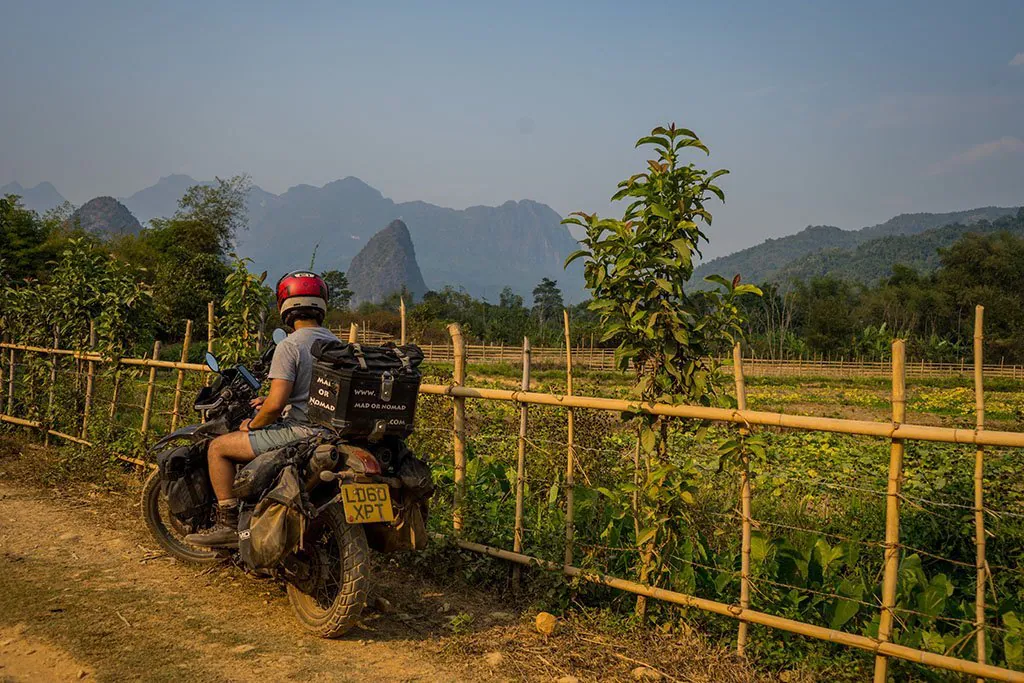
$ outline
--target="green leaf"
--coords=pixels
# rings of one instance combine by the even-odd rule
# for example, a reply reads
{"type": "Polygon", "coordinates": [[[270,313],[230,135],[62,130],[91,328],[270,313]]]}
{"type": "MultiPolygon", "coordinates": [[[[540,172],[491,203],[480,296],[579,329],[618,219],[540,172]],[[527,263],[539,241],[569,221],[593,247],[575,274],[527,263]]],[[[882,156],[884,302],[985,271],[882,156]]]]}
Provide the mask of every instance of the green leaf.
{"type": "Polygon", "coordinates": [[[658,203],[651,203],[650,208],[651,212],[656,215],[667,220],[671,220],[671,214],[669,210],[662,204],[658,203]]]}
{"type": "Polygon", "coordinates": [[[563,268],[570,266],[569,265],[573,262],[579,258],[590,255],[591,252],[587,250],[577,250],[570,254],[565,261],[563,268]]]}
{"type": "Polygon", "coordinates": [[[640,439],[642,451],[648,453],[653,452],[656,444],[656,435],[654,430],[649,427],[644,426],[641,431],[640,439]]]}
{"type": "Polygon", "coordinates": [[[855,616],[859,610],[861,605],[853,600],[861,601],[863,597],[863,585],[848,579],[841,582],[838,590],[839,594],[853,599],[847,600],[836,597],[829,624],[831,629],[838,630],[855,616]]]}
{"type": "Polygon", "coordinates": [[[643,145],[650,144],[671,149],[671,144],[667,138],[656,135],[641,137],[635,145],[635,149],[643,145]]]}
{"type": "Polygon", "coordinates": [[[705,276],[704,280],[707,282],[721,285],[722,286],[729,290],[731,289],[731,283],[723,277],[716,274],[705,276]]]}
{"type": "Polygon", "coordinates": [[[657,532],[657,526],[653,526],[641,529],[637,536],[636,542],[637,546],[641,546],[654,538],[657,532]]]}

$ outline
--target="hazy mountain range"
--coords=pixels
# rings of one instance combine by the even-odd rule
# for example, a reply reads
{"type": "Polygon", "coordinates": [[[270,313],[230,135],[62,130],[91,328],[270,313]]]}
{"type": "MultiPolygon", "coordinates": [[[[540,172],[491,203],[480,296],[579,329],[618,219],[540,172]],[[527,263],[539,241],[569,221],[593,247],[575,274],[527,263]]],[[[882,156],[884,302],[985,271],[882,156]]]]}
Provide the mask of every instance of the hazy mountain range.
{"type": "MultiPolygon", "coordinates": [[[[375,234],[399,219],[408,227],[426,286],[436,290],[448,284],[496,302],[502,289],[508,285],[532,302],[532,290],[545,276],[557,280],[568,302],[583,300],[582,266],[575,265],[563,271],[564,260],[577,245],[553,208],[528,200],[506,202],[499,206],[473,206],[460,211],[419,201],[396,203],[358,178],[349,177],[320,186],[298,185],[278,196],[253,185],[247,202],[249,227],[237,236],[236,252],[254,259],[256,271],[267,269],[272,279],[290,269],[309,267],[315,249],[315,269],[347,270],[353,258],[375,234]]],[[[153,218],[172,216],[184,191],[199,182],[186,175],[172,175],[161,178],[156,184],[119,200],[144,227],[153,218]]],[[[118,233],[126,231],[121,220],[117,226],[91,227],[95,232],[118,233]]],[[[34,198],[30,207],[43,212],[50,206],[34,198]]],[[[25,189],[12,184],[13,191],[25,189]]]]}
{"type": "MultiPolygon", "coordinates": [[[[267,269],[272,277],[291,268],[308,267],[315,251],[315,268],[347,270],[356,254],[382,229],[398,219],[407,226],[425,285],[434,290],[449,284],[496,302],[502,287],[510,286],[530,302],[533,287],[545,276],[557,280],[569,302],[584,299],[580,261],[564,271],[561,264],[577,244],[553,208],[530,200],[509,201],[499,206],[473,206],[460,211],[419,201],[396,203],[356,177],[349,177],[320,186],[297,185],[278,196],[253,185],[247,202],[249,228],[238,235],[237,252],[253,259],[258,269],[267,269]]],[[[746,283],[779,282],[828,275],[870,284],[888,276],[894,263],[904,263],[927,273],[938,265],[937,250],[953,243],[968,231],[1016,230],[1021,221],[998,220],[1018,213],[1014,207],[985,207],[958,212],[902,214],[880,224],[847,231],[834,226],[810,226],[793,235],[776,238],[699,265],[692,282],[702,287],[704,276],[714,273],[730,278],[738,273],[746,283]]],[[[170,175],[120,201],[143,226],[154,217],[172,216],[184,191],[199,182],[186,175],[170,175]]],[[[25,205],[42,213],[65,200],[48,181],[27,189],[15,182],[0,188],[0,194],[20,194],[25,205]]],[[[120,211],[117,226],[91,227],[94,231],[119,234],[137,229],[120,211]]]]}
{"type": "Polygon", "coordinates": [[[25,188],[16,181],[0,187],[0,196],[11,194],[20,196],[22,205],[41,214],[64,203],[65,199],[50,182],[42,182],[31,188],[25,188]]]}

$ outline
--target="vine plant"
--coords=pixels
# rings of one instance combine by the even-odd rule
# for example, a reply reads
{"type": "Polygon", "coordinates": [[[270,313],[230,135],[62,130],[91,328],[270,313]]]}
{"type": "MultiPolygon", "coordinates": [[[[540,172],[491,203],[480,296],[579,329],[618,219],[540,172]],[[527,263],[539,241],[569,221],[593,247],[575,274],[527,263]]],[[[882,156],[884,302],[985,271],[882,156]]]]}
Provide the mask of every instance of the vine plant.
{"type": "MultiPolygon", "coordinates": [[[[635,371],[634,395],[642,402],[665,402],[673,404],[726,405],[732,400],[717,387],[718,357],[742,336],[743,317],[737,301],[742,296],[761,296],[758,287],[714,275],[704,279],[716,288],[699,289],[689,284],[713,217],[707,206],[714,198],[724,202],[724,191],[714,182],[729,171],[709,172],[681,159],[681,155],[698,149],[709,156],[709,149],[693,131],[671,124],[639,139],[635,147],[652,146],[657,158],[647,161],[647,170],[621,181],[612,199],[629,201],[621,220],[578,211],[562,222],[585,228],[582,248],[570,255],[565,264],[583,258],[586,285],[592,296],[590,308],[599,315],[605,340],[618,341],[615,358],[619,369],[635,371]]],[[[657,583],[666,558],[684,542],[674,530],[686,526],[665,523],[672,519],[685,519],[694,503],[694,472],[674,461],[668,451],[668,420],[640,413],[633,483],[615,491],[603,490],[610,504],[632,513],[636,545],[641,548],[640,580],[657,583]]],[[[743,433],[719,444],[720,455],[736,460],[753,450],[763,456],[763,444],[743,433]]],[[[638,612],[643,614],[644,600],[639,599],[638,612]]]]}

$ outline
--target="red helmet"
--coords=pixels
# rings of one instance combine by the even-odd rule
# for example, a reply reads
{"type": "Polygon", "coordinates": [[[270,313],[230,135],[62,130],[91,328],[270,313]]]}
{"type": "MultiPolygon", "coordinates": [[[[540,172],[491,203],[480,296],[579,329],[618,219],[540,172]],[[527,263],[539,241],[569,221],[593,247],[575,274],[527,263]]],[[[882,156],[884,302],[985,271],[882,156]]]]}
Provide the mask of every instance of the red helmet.
{"type": "Polygon", "coordinates": [[[325,281],[318,274],[308,271],[294,271],[283,275],[277,284],[276,293],[278,310],[284,322],[290,325],[290,318],[299,311],[306,311],[319,312],[321,320],[326,313],[329,296],[329,290],[325,281]]]}

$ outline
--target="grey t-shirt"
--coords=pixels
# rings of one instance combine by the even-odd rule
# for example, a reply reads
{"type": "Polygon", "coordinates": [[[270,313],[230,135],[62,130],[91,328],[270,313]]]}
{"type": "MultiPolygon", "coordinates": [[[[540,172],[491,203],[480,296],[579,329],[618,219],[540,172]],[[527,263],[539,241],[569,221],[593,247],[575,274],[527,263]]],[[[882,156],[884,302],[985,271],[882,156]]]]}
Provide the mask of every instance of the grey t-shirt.
{"type": "Polygon", "coordinates": [[[307,410],[313,363],[313,358],[310,350],[314,340],[325,340],[338,341],[337,337],[327,329],[322,327],[307,327],[296,330],[290,334],[275,349],[268,377],[272,380],[277,379],[292,381],[293,387],[288,406],[284,409],[283,417],[293,421],[308,422],[307,410]]]}

